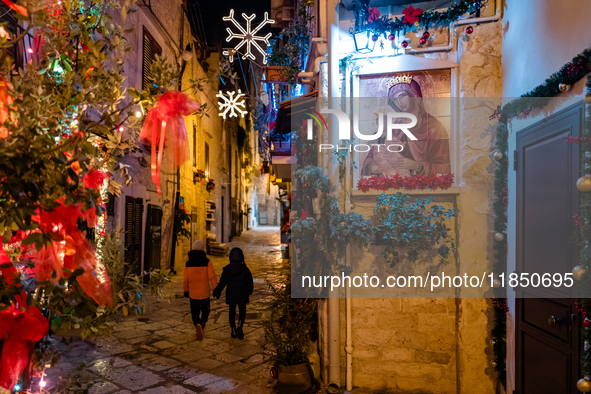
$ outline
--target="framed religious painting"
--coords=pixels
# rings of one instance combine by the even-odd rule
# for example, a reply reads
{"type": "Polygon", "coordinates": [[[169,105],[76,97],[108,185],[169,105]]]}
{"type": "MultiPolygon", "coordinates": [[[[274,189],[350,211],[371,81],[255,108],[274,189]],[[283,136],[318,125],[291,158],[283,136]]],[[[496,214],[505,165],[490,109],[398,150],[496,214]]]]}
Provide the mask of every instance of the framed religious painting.
{"type": "Polygon", "coordinates": [[[367,74],[356,76],[353,92],[352,105],[354,138],[351,142],[355,156],[354,185],[359,179],[377,177],[412,177],[418,175],[443,175],[453,173],[455,169],[454,147],[455,109],[451,99],[455,84],[453,69],[441,69],[367,74]]]}

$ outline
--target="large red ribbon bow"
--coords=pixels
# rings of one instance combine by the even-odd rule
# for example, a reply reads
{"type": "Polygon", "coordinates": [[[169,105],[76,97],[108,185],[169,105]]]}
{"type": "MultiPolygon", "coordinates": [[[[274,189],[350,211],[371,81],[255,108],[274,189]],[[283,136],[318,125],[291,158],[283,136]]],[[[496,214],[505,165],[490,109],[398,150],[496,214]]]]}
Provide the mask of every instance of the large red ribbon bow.
{"type": "Polygon", "coordinates": [[[26,293],[22,291],[21,296],[16,296],[16,304],[12,304],[8,309],[0,312],[0,339],[5,339],[0,360],[0,386],[11,391],[17,382],[22,371],[29,363],[35,342],[41,340],[47,333],[49,329],[49,325],[48,321],[38,308],[34,306],[27,307],[26,302],[26,293]]]}
{"type": "Polygon", "coordinates": [[[183,116],[187,116],[200,109],[200,104],[178,91],[168,91],[161,96],[157,105],[149,110],[140,135],[140,142],[151,147],[151,173],[153,182],[157,185],[158,194],[161,194],[160,175],[163,154],[165,146],[167,150],[166,159],[166,167],[175,171],[189,159],[188,144],[188,138],[183,116]],[[158,153],[156,148],[158,145],[158,153]]]}

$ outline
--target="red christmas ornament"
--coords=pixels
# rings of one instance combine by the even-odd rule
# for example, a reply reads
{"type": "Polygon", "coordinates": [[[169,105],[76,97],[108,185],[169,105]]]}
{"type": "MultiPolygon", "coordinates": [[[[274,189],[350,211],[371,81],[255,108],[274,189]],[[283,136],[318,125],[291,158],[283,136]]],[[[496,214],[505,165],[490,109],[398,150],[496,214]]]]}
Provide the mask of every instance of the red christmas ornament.
{"type": "Polygon", "coordinates": [[[394,41],[395,37],[393,34],[391,34],[388,36],[388,40],[390,41],[394,41]]]}
{"type": "Polygon", "coordinates": [[[472,34],[474,30],[472,26],[468,26],[466,29],[466,33],[469,35],[471,35],[472,34]]]}
{"type": "Polygon", "coordinates": [[[591,321],[587,318],[586,317],[582,324],[587,327],[591,325],[591,321]]]}
{"type": "Polygon", "coordinates": [[[406,49],[408,46],[408,42],[406,41],[404,41],[400,44],[403,49],[406,49]]]}
{"type": "Polygon", "coordinates": [[[428,39],[430,37],[430,33],[427,31],[426,30],[423,34],[423,38],[428,39]]]}
{"type": "Polygon", "coordinates": [[[379,36],[376,34],[375,33],[372,37],[372,41],[376,42],[378,40],[379,36]]]}
{"type": "Polygon", "coordinates": [[[419,40],[419,44],[421,45],[425,45],[427,41],[428,40],[424,37],[423,37],[419,40]]]}

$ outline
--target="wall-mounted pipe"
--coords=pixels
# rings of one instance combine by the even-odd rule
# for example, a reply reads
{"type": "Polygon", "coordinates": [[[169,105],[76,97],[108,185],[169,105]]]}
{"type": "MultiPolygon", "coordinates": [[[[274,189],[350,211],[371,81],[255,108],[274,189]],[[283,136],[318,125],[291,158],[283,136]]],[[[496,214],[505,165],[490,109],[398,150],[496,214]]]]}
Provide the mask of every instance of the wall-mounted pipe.
{"type": "MultiPolygon", "coordinates": [[[[339,0],[326,0],[327,8],[327,42],[330,49],[328,52],[328,90],[329,108],[338,108],[339,84],[339,15],[338,10],[339,4],[339,0]]],[[[340,329],[340,301],[338,291],[330,295],[328,301],[328,312],[329,364],[328,385],[331,387],[340,387],[340,371],[341,363],[340,356],[341,352],[340,329]]],[[[339,185],[338,176],[339,178],[338,163],[335,155],[328,158],[328,175],[334,185],[339,185]]],[[[339,144],[338,133],[338,128],[332,127],[333,116],[329,116],[329,142],[335,146],[339,144]]]]}
{"type": "Polygon", "coordinates": [[[329,59],[326,57],[317,57],[315,60],[314,71],[306,72],[302,72],[298,73],[297,77],[300,79],[300,83],[305,84],[311,84],[315,82],[310,78],[316,77],[315,76],[319,73],[320,67],[320,63],[327,61],[329,59]]]}

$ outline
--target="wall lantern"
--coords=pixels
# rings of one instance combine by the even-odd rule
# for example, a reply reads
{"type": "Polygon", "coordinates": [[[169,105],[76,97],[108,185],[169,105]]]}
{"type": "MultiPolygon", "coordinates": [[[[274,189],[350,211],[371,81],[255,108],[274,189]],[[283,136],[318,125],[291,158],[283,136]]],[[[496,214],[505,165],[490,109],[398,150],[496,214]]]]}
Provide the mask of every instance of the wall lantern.
{"type": "Polygon", "coordinates": [[[376,42],[372,38],[371,31],[367,30],[363,30],[365,31],[353,32],[351,33],[354,39],[356,51],[361,54],[365,54],[370,53],[374,50],[376,42]]]}

